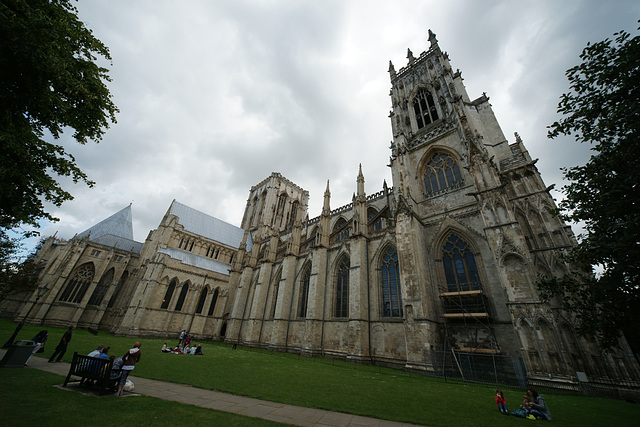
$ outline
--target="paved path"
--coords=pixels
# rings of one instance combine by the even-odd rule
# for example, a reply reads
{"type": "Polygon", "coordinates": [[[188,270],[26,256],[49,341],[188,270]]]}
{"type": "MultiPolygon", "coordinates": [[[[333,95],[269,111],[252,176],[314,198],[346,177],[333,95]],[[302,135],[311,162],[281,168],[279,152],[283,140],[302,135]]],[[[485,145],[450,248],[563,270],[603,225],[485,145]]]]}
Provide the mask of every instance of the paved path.
{"type": "MultiPolygon", "coordinates": [[[[166,382],[130,376],[135,385],[135,392],[139,394],[166,400],[253,417],[275,421],[298,426],[316,427],[407,427],[416,425],[317,409],[296,406],[261,400],[193,387],[188,385],[166,382]]],[[[32,357],[28,368],[38,369],[65,376],[69,373],[69,363],[62,362],[56,363],[48,363],[46,358],[32,357]]],[[[4,356],[6,350],[0,350],[0,359],[4,356]]],[[[18,368],[0,368],[1,369],[20,369],[18,368]]]]}

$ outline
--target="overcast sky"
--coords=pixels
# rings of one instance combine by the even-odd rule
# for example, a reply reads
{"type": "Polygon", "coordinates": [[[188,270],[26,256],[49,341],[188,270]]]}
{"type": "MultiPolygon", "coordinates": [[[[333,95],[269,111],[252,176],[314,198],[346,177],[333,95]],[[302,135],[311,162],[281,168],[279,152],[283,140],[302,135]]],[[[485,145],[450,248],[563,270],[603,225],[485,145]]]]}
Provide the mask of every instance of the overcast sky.
{"type": "Polygon", "coordinates": [[[62,221],[53,224],[43,223],[41,234],[70,238],[133,202],[134,238],[142,243],[150,230],[156,228],[173,199],[238,226],[251,187],[276,171],[310,192],[309,217],[319,216],[326,182],[330,180],[332,210],[350,202],[356,187],[358,164],[362,164],[367,195],[382,190],[383,179],[392,186],[389,162],[391,136],[388,60],[398,69],[406,65],[407,47],[417,56],[428,48],[427,30],[435,32],[441,49],[449,53],[453,69],[460,69],[471,100],[486,92],[503,131],[510,143],[518,131],[547,184],[562,185],[561,167],[585,163],[590,151],[569,139],[548,140],[545,128],[556,119],[558,98],[568,87],[564,71],[579,62],[578,56],[586,43],[599,41],[622,29],[635,33],[640,15],[640,1],[522,1],[299,1],[220,1],[98,0],[78,3],[79,16],[109,48],[113,59],[110,89],[120,113],[100,144],[77,145],[64,138],[60,141],[76,158],[78,165],[97,183],[94,188],[64,182],[76,199],[50,211],[62,221]]]}

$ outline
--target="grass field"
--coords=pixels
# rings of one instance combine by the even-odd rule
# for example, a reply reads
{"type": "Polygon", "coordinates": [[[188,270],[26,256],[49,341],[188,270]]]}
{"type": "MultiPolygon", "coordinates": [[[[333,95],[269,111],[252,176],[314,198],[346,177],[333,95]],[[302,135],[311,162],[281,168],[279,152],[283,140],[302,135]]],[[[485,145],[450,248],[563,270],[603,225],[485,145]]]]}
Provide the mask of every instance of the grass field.
{"type": "MultiPolygon", "coordinates": [[[[202,343],[205,356],[192,356],[165,354],[159,352],[163,339],[142,339],[142,359],[132,375],[136,376],[180,383],[278,402],[432,426],[505,426],[520,425],[530,421],[502,415],[497,411],[493,398],[495,387],[446,382],[440,379],[379,368],[369,369],[340,362],[320,363],[312,359],[241,350],[233,350],[228,346],[216,343],[202,343]]],[[[544,394],[556,424],[567,426],[596,426],[601,425],[636,426],[640,415],[640,405],[612,399],[593,398],[570,394],[546,391],[544,394]]],[[[76,330],[64,360],[70,362],[74,350],[86,354],[101,343],[112,345],[112,355],[120,356],[135,342],[136,338],[116,337],[102,332],[96,337],[84,330],[76,330]]],[[[43,372],[20,369],[14,370],[4,369],[0,371],[1,409],[4,414],[6,391],[5,384],[20,389],[24,396],[30,396],[28,381],[35,381],[41,375],[53,384],[62,382],[62,378],[43,372]],[[21,375],[25,375],[24,386],[20,381],[21,375]]],[[[524,389],[503,389],[510,409],[515,409],[521,402],[524,389]]],[[[65,330],[58,328],[49,328],[49,340],[43,357],[49,356],[65,330]]],[[[163,421],[176,404],[167,402],[147,403],[163,421]]],[[[0,342],[4,343],[15,327],[15,323],[0,319],[0,342]]],[[[15,408],[25,414],[32,410],[29,397],[10,404],[9,408],[15,408]]],[[[25,325],[18,339],[30,339],[40,328],[25,325]]],[[[118,401],[118,399],[94,398],[97,402],[89,405],[102,407],[105,401],[118,401]]],[[[44,387],[51,393],[59,394],[60,390],[44,387]]],[[[146,417],[139,420],[148,423],[152,420],[146,417]]],[[[67,399],[66,394],[55,399],[67,399]]]]}

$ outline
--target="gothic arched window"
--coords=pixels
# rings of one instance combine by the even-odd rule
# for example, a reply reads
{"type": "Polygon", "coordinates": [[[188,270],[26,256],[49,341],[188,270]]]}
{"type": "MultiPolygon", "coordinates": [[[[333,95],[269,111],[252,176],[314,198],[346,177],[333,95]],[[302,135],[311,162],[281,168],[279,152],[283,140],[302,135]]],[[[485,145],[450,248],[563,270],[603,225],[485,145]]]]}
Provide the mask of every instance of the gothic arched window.
{"type": "Polygon", "coordinates": [[[211,303],[209,308],[208,315],[209,316],[213,315],[217,300],[218,299],[219,291],[216,289],[214,292],[211,303]]]}
{"type": "Polygon", "coordinates": [[[181,311],[189,289],[189,284],[185,283],[182,287],[178,300],[176,304],[175,311],[181,311]]]}
{"type": "Polygon", "coordinates": [[[294,201],[292,204],[290,213],[288,215],[289,219],[286,227],[290,227],[294,225],[299,205],[299,201],[294,201]]]}
{"type": "Polygon", "coordinates": [[[308,302],[309,286],[311,271],[311,265],[308,265],[305,270],[302,276],[300,289],[299,306],[298,316],[303,318],[307,316],[308,302]]]}
{"type": "Polygon", "coordinates": [[[386,317],[402,317],[403,313],[402,309],[401,290],[400,279],[399,274],[398,255],[396,251],[393,247],[389,247],[382,258],[382,293],[383,311],[382,315],[386,317]]]}
{"type": "Polygon", "coordinates": [[[339,242],[345,240],[349,237],[350,231],[349,227],[347,225],[347,221],[343,218],[339,218],[334,227],[333,232],[334,234],[337,233],[335,236],[335,242],[339,242]]]}
{"type": "Polygon", "coordinates": [[[416,94],[413,100],[413,105],[415,117],[418,129],[420,129],[433,122],[439,119],[438,115],[433,97],[430,91],[423,89],[416,94]]]}
{"type": "Polygon", "coordinates": [[[61,301],[75,303],[80,303],[93,279],[94,275],[94,268],[93,263],[86,263],[76,269],[74,273],[69,280],[65,289],[59,299],[61,301]]]}
{"type": "Polygon", "coordinates": [[[175,290],[176,285],[176,281],[172,280],[168,287],[164,297],[161,305],[161,309],[167,309],[170,303],[172,297],[175,290]]]}
{"type": "Polygon", "coordinates": [[[349,277],[350,261],[349,257],[345,256],[339,261],[337,272],[335,308],[335,317],[348,317],[349,313],[348,307],[349,305],[349,277]]]}
{"type": "Polygon", "coordinates": [[[128,277],[128,273],[129,272],[125,271],[120,278],[112,294],[108,304],[108,308],[113,306],[118,295],[122,287],[126,281],[128,277]]]}
{"type": "Polygon", "coordinates": [[[276,275],[273,281],[272,292],[271,313],[271,318],[274,318],[277,305],[277,301],[279,289],[279,285],[281,278],[281,269],[276,275]]]}
{"type": "Polygon", "coordinates": [[[462,183],[462,177],[460,169],[456,161],[450,155],[443,153],[436,153],[426,165],[424,176],[425,189],[427,196],[431,196],[445,189],[455,187],[462,183]]]}
{"type": "Polygon", "coordinates": [[[200,296],[196,309],[195,313],[198,314],[202,313],[202,312],[206,298],[208,294],[208,287],[204,287],[200,295],[200,296]]]}
{"type": "Polygon", "coordinates": [[[443,262],[448,290],[449,292],[460,291],[481,290],[481,283],[474,255],[472,253],[468,244],[455,234],[451,234],[447,240],[443,247],[443,262]]]}
{"type": "Polygon", "coordinates": [[[103,275],[91,296],[88,302],[88,305],[100,305],[103,300],[105,295],[113,281],[115,269],[111,268],[108,272],[103,275]]]}
{"type": "MultiPolygon", "coordinates": [[[[378,212],[375,208],[369,207],[367,211],[367,223],[370,223],[374,217],[375,218],[378,214],[378,212]]],[[[372,231],[378,231],[382,229],[382,218],[378,217],[375,221],[372,226],[372,231]]]]}

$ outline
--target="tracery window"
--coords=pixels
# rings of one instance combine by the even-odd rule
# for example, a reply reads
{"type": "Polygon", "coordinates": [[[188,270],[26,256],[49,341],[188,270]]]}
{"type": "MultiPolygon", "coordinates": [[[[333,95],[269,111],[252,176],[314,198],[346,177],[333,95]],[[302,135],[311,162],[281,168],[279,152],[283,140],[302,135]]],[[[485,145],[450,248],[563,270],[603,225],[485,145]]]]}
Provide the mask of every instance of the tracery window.
{"type": "Polygon", "coordinates": [[[216,304],[218,298],[219,292],[217,288],[214,292],[211,303],[209,308],[208,315],[209,316],[213,315],[216,304]]]}
{"type": "Polygon", "coordinates": [[[168,287],[164,297],[161,305],[161,309],[166,309],[168,308],[176,286],[176,281],[172,280],[168,287]]]}
{"type": "MultiPolygon", "coordinates": [[[[369,223],[378,213],[378,211],[374,208],[370,207],[367,212],[367,222],[369,223]]],[[[382,219],[383,218],[379,217],[372,226],[372,231],[378,231],[382,229],[382,219]]]]}
{"type": "Polygon", "coordinates": [[[457,291],[481,290],[481,284],[477,266],[475,259],[468,244],[458,236],[452,233],[447,240],[443,247],[443,264],[447,283],[448,291],[452,292],[457,291]]]}
{"type": "Polygon", "coordinates": [[[195,313],[198,314],[202,313],[204,306],[205,301],[208,294],[208,287],[204,287],[200,295],[200,296],[196,309],[195,313]]]}
{"type": "Polygon", "coordinates": [[[303,318],[307,316],[308,302],[309,286],[311,271],[311,265],[308,265],[305,270],[302,276],[301,282],[299,304],[299,309],[298,316],[303,318]]]}
{"type": "Polygon", "coordinates": [[[350,261],[349,257],[345,256],[339,261],[337,272],[335,308],[335,317],[348,317],[349,313],[348,307],[349,299],[349,279],[350,261]]]}
{"type": "Polygon", "coordinates": [[[176,304],[175,311],[181,311],[189,289],[189,284],[185,283],[182,287],[178,300],[176,304]]]}
{"type": "Polygon", "coordinates": [[[129,272],[125,271],[116,285],[108,304],[108,307],[112,307],[114,304],[119,293],[122,288],[128,277],[128,273],[129,272]]]}
{"type": "Polygon", "coordinates": [[[88,305],[99,305],[103,302],[104,297],[113,281],[115,268],[111,268],[108,272],[104,274],[100,281],[94,290],[88,302],[88,305]]]}
{"type": "Polygon", "coordinates": [[[334,233],[338,233],[335,237],[335,242],[338,242],[346,240],[349,236],[350,232],[350,228],[347,226],[347,222],[344,218],[340,218],[336,223],[334,227],[334,233]]]}
{"type": "Polygon", "coordinates": [[[81,302],[94,276],[94,268],[93,263],[86,263],[79,267],[71,277],[68,282],[66,287],[59,300],[64,302],[79,303],[81,302]]]}
{"type": "Polygon", "coordinates": [[[420,129],[433,122],[439,119],[438,115],[433,97],[430,91],[422,89],[416,95],[413,100],[413,104],[414,112],[418,129],[420,129]]]}
{"type": "Polygon", "coordinates": [[[382,315],[386,317],[403,317],[401,294],[401,289],[399,273],[398,255],[396,251],[393,247],[389,247],[382,258],[382,293],[383,311],[382,315]]]}
{"type": "Polygon", "coordinates": [[[287,226],[289,227],[294,225],[293,224],[295,223],[299,203],[300,202],[296,201],[291,205],[291,210],[289,214],[289,218],[287,226]]]}
{"type": "Polygon", "coordinates": [[[428,163],[427,163],[424,176],[425,189],[427,196],[431,196],[439,192],[448,188],[453,188],[459,186],[462,182],[462,177],[460,169],[454,158],[447,154],[443,153],[436,153],[428,163]]]}

